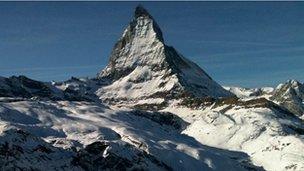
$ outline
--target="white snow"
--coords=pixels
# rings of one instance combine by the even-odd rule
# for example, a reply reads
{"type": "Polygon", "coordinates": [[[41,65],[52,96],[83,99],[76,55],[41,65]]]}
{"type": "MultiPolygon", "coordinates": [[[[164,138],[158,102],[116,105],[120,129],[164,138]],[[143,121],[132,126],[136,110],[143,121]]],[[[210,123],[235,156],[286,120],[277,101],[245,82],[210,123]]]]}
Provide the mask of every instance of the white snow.
{"type": "Polygon", "coordinates": [[[250,155],[255,165],[262,166],[267,170],[272,171],[276,171],[293,170],[303,171],[304,167],[304,144],[303,137],[289,133],[285,125],[291,125],[301,127],[303,130],[304,126],[303,123],[295,117],[287,117],[280,113],[275,112],[267,108],[245,108],[237,106],[223,113],[221,110],[229,106],[224,106],[213,109],[209,108],[202,110],[195,110],[183,107],[175,106],[163,110],[173,112],[191,124],[181,133],[183,133],[193,137],[203,144],[219,148],[220,148],[245,152],[250,155]]]}
{"type": "MultiPolygon", "coordinates": [[[[131,144],[146,151],[167,164],[175,170],[222,170],[223,168],[233,170],[244,170],[237,161],[230,159],[230,157],[247,158],[244,154],[217,149],[202,145],[198,142],[188,136],[179,134],[177,131],[168,129],[148,119],[133,115],[127,111],[123,110],[112,110],[100,104],[84,102],[75,102],[61,101],[55,102],[47,101],[43,102],[31,101],[19,101],[21,102],[3,103],[0,104],[0,124],[2,128],[10,125],[27,131],[36,136],[41,137],[48,142],[55,139],[59,140],[63,138],[67,146],[71,145],[75,142],[80,143],[80,148],[98,140],[106,140],[110,142],[115,141],[126,141],[131,144]],[[123,138],[120,140],[118,134],[123,138]]],[[[56,147],[65,149],[69,147],[59,145],[56,147]]],[[[106,157],[109,148],[103,153],[106,157]]]]}
{"type": "Polygon", "coordinates": [[[142,67],[138,66],[134,71],[127,76],[120,79],[116,81],[112,84],[108,86],[103,87],[97,90],[97,95],[101,97],[101,99],[113,98],[122,99],[126,98],[127,99],[141,99],[152,95],[158,92],[166,92],[172,89],[175,84],[178,84],[178,80],[176,76],[166,78],[162,78],[166,71],[163,71],[159,73],[152,72],[148,66],[142,67]],[[141,80],[140,82],[136,82],[136,80],[141,80]],[[162,86],[160,85],[165,84],[162,86]]]}

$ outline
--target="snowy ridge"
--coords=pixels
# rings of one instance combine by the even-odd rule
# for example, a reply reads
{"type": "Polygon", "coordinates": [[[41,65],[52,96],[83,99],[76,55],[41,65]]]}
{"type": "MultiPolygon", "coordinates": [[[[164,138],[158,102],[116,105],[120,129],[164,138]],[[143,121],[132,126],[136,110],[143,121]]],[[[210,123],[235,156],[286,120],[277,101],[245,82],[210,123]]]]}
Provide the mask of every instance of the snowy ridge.
{"type": "Polygon", "coordinates": [[[233,87],[223,87],[227,90],[234,94],[238,97],[242,99],[247,99],[259,97],[263,97],[280,105],[284,107],[290,111],[291,112],[301,117],[302,116],[304,115],[304,85],[298,81],[296,80],[288,80],[284,83],[279,84],[276,88],[269,87],[257,88],[249,89],[251,88],[233,87]]]}
{"type": "Polygon", "coordinates": [[[105,84],[102,80],[83,78],[77,78],[73,77],[69,80],[62,82],[42,82],[30,79],[24,76],[13,76],[8,78],[2,77],[0,79],[0,97],[11,97],[16,99],[16,97],[23,98],[28,98],[46,100],[59,100],[82,101],[99,101],[98,97],[95,95],[95,91],[101,86],[105,84]]]}
{"type": "Polygon", "coordinates": [[[225,86],[224,88],[237,96],[237,97],[242,98],[247,98],[260,96],[267,95],[271,95],[273,93],[274,89],[275,88],[270,87],[256,88],[251,89],[249,88],[235,87],[231,87],[225,86]]]}

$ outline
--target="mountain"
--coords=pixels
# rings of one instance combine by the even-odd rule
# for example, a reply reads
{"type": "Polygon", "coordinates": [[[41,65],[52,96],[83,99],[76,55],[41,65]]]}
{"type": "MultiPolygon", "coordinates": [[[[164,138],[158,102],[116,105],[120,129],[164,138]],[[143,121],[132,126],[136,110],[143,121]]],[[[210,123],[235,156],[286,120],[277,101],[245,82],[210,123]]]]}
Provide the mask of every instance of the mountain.
{"type": "Polygon", "coordinates": [[[304,84],[296,80],[288,80],[284,83],[279,84],[276,88],[269,87],[257,88],[249,89],[251,88],[233,87],[225,87],[225,89],[236,95],[238,97],[244,99],[248,99],[256,97],[263,97],[273,102],[278,104],[283,107],[287,109],[291,112],[295,114],[300,117],[304,115],[304,84]]]}
{"type": "Polygon", "coordinates": [[[0,77],[0,170],[75,170],[79,171],[104,170],[190,170],[197,171],[201,170],[262,171],[304,171],[304,149],[303,84],[294,80],[288,81],[275,88],[268,87],[262,88],[222,87],[214,81],[198,66],[181,55],[173,48],[165,45],[162,33],[152,16],[143,7],[137,6],[133,19],[113,49],[109,64],[98,74],[97,78],[73,78],[60,82],[41,82],[22,76],[0,77]]]}
{"type": "Polygon", "coordinates": [[[275,89],[274,94],[271,98],[273,100],[277,102],[299,116],[303,116],[304,114],[304,85],[301,83],[295,80],[288,80],[286,83],[282,84],[281,84],[275,89]]]}
{"type": "Polygon", "coordinates": [[[121,37],[115,45],[110,57],[109,63],[98,75],[98,79],[107,79],[110,83],[106,86],[99,89],[96,93],[105,101],[119,101],[124,100],[125,104],[127,99],[132,102],[149,98],[162,98],[169,99],[186,96],[199,97],[227,97],[233,95],[224,89],[218,84],[203,70],[199,66],[187,59],[179,53],[173,47],[167,46],[164,42],[163,35],[158,25],[150,14],[142,7],[137,6],[135,12],[134,17],[123,33],[121,37]]]}
{"type": "Polygon", "coordinates": [[[102,85],[102,81],[99,81],[95,79],[88,79],[82,78],[80,79],[73,77],[69,80],[62,82],[52,82],[54,83],[36,81],[25,76],[13,76],[8,78],[0,77],[0,97],[10,97],[29,98],[43,99],[52,100],[59,100],[82,101],[99,101],[98,97],[95,95],[96,87],[102,85]]]}

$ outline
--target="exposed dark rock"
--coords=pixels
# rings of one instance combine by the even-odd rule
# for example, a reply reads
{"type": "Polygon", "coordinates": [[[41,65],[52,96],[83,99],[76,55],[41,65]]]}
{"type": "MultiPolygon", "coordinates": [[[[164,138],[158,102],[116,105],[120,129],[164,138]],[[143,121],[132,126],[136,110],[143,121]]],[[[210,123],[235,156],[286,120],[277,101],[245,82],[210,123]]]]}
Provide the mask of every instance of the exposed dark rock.
{"type": "MultiPolygon", "coordinates": [[[[129,170],[148,170],[147,165],[145,159],[151,162],[160,168],[164,170],[172,170],[171,168],[162,162],[157,160],[155,157],[148,154],[144,152],[133,149],[136,151],[137,155],[135,158],[129,159],[120,156],[108,150],[106,156],[103,155],[107,147],[109,147],[109,144],[102,142],[94,142],[78,152],[71,162],[71,164],[75,166],[79,166],[83,169],[88,171],[95,170],[122,170],[120,171],[129,170]]],[[[134,148],[127,144],[123,148],[134,148]]]]}
{"type": "Polygon", "coordinates": [[[53,152],[53,150],[51,150],[51,149],[41,145],[38,145],[37,147],[32,150],[35,151],[36,151],[49,154],[53,152]]]}
{"type": "Polygon", "coordinates": [[[139,110],[134,110],[130,112],[130,113],[137,116],[144,117],[153,121],[161,125],[164,125],[172,127],[178,130],[182,130],[184,128],[189,124],[187,123],[177,116],[169,112],[155,112],[157,111],[151,112],[139,110]]]}
{"type": "Polygon", "coordinates": [[[293,80],[290,80],[276,88],[272,97],[270,99],[278,102],[283,106],[293,113],[299,116],[302,116],[304,113],[304,85],[297,81],[293,80]]]}
{"type": "Polygon", "coordinates": [[[47,143],[39,137],[37,137],[23,130],[14,128],[8,128],[1,133],[0,140],[0,170],[6,170],[35,171],[42,170],[43,166],[50,170],[68,170],[63,162],[61,163],[57,160],[70,160],[67,158],[71,156],[71,152],[64,151],[61,149],[56,148],[47,143]],[[48,166],[53,166],[49,168],[48,166]]]}
{"type": "Polygon", "coordinates": [[[202,108],[207,106],[211,106],[216,100],[215,98],[209,97],[197,98],[193,98],[189,97],[191,98],[184,98],[180,104],[180,105],[188,107],[194,109],[202,108]]]}
{"type": "Polygon", "coordinates": [[[158,111],[163,109],[167,107],[168,105],[168,104],[165,100],[164,102],[157,104],[137,104],[132,107],[132,108],[140,110],[149,111],[158,111]]]}

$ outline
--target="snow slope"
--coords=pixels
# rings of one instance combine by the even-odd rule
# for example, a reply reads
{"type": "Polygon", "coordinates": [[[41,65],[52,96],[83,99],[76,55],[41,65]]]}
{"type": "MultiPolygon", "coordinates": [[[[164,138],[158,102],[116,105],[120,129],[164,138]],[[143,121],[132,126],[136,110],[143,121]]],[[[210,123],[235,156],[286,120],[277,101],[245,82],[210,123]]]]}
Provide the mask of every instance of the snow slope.
{"type": "Polygon", "coordinates": [[[259,96],[268,97],[273,94],[274,88],[270,87],[254,88],[250,89],[252,88],[233,87],[231,87],[225,86],[224,88],[237,96],[237,97],[245,99],[248,98],[255,97],[259,96]]]}
{"type": "MultiPolygon", "coordinates": [[[[87,167],[96,169],[104,163],[97,164],[93,162],[88,164],[86,160],[92,160],[99,155],[98,150],[103,150],[102,155],[98,157],[103,160],[111,160],[111,154],[128,162],[121,167],[140,168],[152,170],[220,170],[224,169],[233,170],[245,170],[250,167],[255,168],[249,164],[248,156],[243,153],[236,152],[209,147],[201,144],[189,136],[180,134],[179,129],[158,120],[149,118],[150,113],[142,114],[131,110],[111,109],[98,103],[90,102],[48,101],[39,102],[37,101],[19,101],[19,102],[0,103],[0,141],[0,150],[7,150],[7,153],[0,153],[0,161],[2,169],[10,169],[18,167],[22,169],[42,169],[48,166],[49,170],[60,169],[64,170],[77,169],[82,170],[87,167]],[[87,147],[88,147],[97,145],[91,154],[87,147]],[[101,142],[107,146],[103,149],[101,144],[101,142]],[[14,151],[17,155],[11,155],[14,151]],[[90,159],[84,160],[85,156],[90,159]]],[[[105,168],[112,166],[106,165],[105,168]]],[[[162,113],[153,113],[155,115],[162,113]]]]}
{"type": "Polygon", "coordinates": [[[203,144],[219,148],[246,152],[251,158],[255,165],[261,166],[265,169],[271,171],[275,171],[296,170],[300,171],[304,169],[304,122],[295,115],[269,101],[260,99],[255,99],[244,102],[235,102],[228,100],[221,103],[216,103],[201,109],[192,109],[187,107],[183,107],[177,103],[171,103],[173,105],[163,110],[171,112],[179,116],[183,119],[189,122],[189,126],[182,132],[194,138],[203,144]]]}

